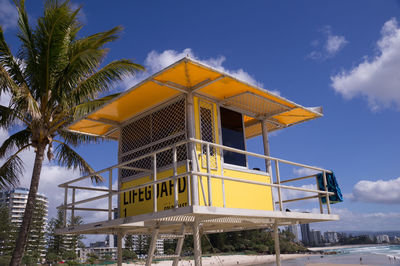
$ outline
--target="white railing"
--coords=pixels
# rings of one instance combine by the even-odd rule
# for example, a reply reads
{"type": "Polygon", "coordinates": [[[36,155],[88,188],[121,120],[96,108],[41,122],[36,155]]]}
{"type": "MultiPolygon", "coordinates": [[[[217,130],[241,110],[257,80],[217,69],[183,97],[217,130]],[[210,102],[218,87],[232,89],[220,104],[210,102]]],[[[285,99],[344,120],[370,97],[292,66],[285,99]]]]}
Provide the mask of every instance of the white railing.
{"type": "MultiPolygon", "coordinates": [[[[192,199],[199,196],[199,191],[201,188],[204,204],[208,206],[213,206],[213,196],[212,179],[217,179],[222,180],[222,184],[223,206],[226,207],[225,192],[224,180],[244,183],[276,188],[278,199],[274,204],[278,205],[279,211],[283,211],[283,204],[286,203],[317,198],[319,199],[320,214],[324,213],[322,198],[326,199],[327,214],[331,214],[331,210],[329,196],[335,194],[328,191],[326,173],[331,173],[331,171],[324,169],[277,158],[254,153],[196,139],[188,139],[190,140],[182,141],[136,158],[129,161],[118,164],[88,175],[74,179],[59,185],[65,189],[64,204],[57,208],[64,210],[64,226],[66,226],[67,209],[71,211],[71,216],[75,216],[75,211],[100,211],[108,213],[108,220],[112,220],[113,213],[112,198],[123,193],[150,186],[152,186],[154,195],[157,195],[157,184],[171,180],[176,184],[179,178],[184,177],[188,177],[188,189],[187,198],[189,206],[194,205],[192,199]],[[271,177],[271,182],[262,182],[246,180],[235,177],[225,176],[221,170],[221,175],[215,174],[211,171],[210,162],[210,147],[214,148],[216,153],[222,156],[223,151],[228,151],[262,159],[275,163],[275,177],[276,181],[272,183],[272,173],[268,173],[271,177]],[[318,182],[316,178],[317,174],[283,180],[281,180],[280,173],[280,164],[284,164],[308,169],[321,172],[323,175],[324,190],[313,189],[301,187],[282,185],[282,183],[286,183],[314,178],[318,182]],[[129,188],[117,190],[112,188],[113,169],[123,169],[140,170],[144,172],[150,172],[153,177],[151,181],[129,188]],[[173,175],[168,177],[157,180],[157,155],[168,150],[172,150],[172,163],[173,175]],[[177,148],[182,145],[187,145],[188,149],[192,149],[194,151],[186,153],[195,155],[194,160],[187,160],[186,172],[178,174],[177,148]],[[78,186],[73,184],[83,180],[98,176],[108,172],[108,188],[78,186]],[[282,189],[299,191],[316,194],[311,196],[282,200],[282,189]],[[108,209],[77,207],[76,206],[108,197],[108,209]],[[104,194],[77,201],[75,200],[76,190],[84,190],[100,192],[107,192],[104,194]],[[201,148],[206,147],[206,172],[201,172],[198,160],[198,155],[204,155],[203,151],[199,154],[196,151],[196,144],[200,144],[201,148]],[[139,169],[128,165],[146,158],[152,158],[152,169],[139,169]],[[206,199],[202,181],[200,188],[195,188],[199,177],[207,177],[208,198],[206,199]],[[72,193],[71,202],[68,202],[68,196],[70,189],[72,193]]],[[[179,197],[178,186],[174,185],[174,207],[178,208],[179,197]]],[[[153,211],[157,213],[157,196],[152,197],[153,203],[153,211]]]]}

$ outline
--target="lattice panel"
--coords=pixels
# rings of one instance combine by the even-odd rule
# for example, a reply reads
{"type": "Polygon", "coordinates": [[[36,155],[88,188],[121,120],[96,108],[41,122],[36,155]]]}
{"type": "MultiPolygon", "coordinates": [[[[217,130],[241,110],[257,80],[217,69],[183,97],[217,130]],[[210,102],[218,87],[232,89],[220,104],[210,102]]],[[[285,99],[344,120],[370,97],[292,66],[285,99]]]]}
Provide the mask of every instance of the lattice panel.
{"type": "MultiPolygon", "coordinates": [[[[184,140],[186,139],[186,124],[185,99],[180,99],[158,110],[132,122],[125,126],[122,130],[120,152],[121,150],[120,162],[126,162],[145,155],[184,140]]],[[[172,164],[173,160],[172,149],[157,154],[157,168],[163,167],[172,164]]],[[[152,170],[153,160],[150,155],[147,157],[131,163],[127,166],[130,167],[152,170]]],[[[186,145],[177,146],[177,157],[178,161],[187,160],[187,149],[186,145]]],[[[121,178],[127,178],[138,174],[145,171],[135,170],[121,169],[121,178]]]]}
{"type": "MultiPolygon", "coordinates": [[[[213,109],[213,105],[210,103],[202,101],[199,101],[200,110],[200,126],[201,140],[213,143],[216,143],[215,138],[215,122],[213,109]]],[[[215,148],[210,146],[210,169],[217,169],[217,161],[216,152],[215,148]]],[[[206,158],[207,150],[207,146],[203,144],[201,148],[202,150],[202,167],[205,168],[207,167],[207,156],[206,158]]]]}

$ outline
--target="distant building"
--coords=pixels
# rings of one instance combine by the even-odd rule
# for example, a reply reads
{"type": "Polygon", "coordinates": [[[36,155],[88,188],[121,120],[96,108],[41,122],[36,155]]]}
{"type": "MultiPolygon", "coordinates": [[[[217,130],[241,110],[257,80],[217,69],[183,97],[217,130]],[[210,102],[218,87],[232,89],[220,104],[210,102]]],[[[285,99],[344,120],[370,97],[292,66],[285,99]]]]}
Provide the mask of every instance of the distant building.
{"type": "Polygon", "coordinates": [[[310,244],[314,246],[317,246],[322,244],[323,243],[322,238],[321,232],[316,230],[311,230],[309,236],[310,244]]]}
{"type": "MultiPolygon", "coordinates": [[[[23,188],[16,188],[14,189],[0,192],[0,205],[4,205],[8,207],[10,215],[11,221],[16,227],[21,227],[22,221],[26,206],[29,192],[29,189],[23,188]]],[[[29,235],[27,248],[34,247],[35,251],[38,249],[42,251],[42,256],[46,255],[45,254],[45,245],[46,245],[44,237],[42,233],[46,231],[48,210],[48,201],[47,196],[41,193],[37,193],[36,200],[39,204],[40,203],[43,209],[44,216],[39,218],[42,220],[36,220],[31,224],[38,224],[42,223],[42,226],[40,234],[34,234],[36,229],[31,226],[31,230],[29,235]]]]}
{"type": "Polygon", "coordinates": [[[91,254],[95,254],[99,259],[103,259],[106,255],[110,255],[111,259],[116,260],[117,258],[117,247],[91,247],[87,248],[79,248],[76,250],[77,254],[77,256],[80,262],[86,262],[89,256],[87,255],[91,254]]]}
{"type": "Polygon", "coordinates": [[[302,243],[305,245],[310,245],[311,241],[310,240],[310,231],[309,224],[300,224],[301,233],[302,239],[302,243]]]}
{"type": "Polygon", "coordinates": [[[334,244],[337,243],[338,243],[338,236],[337,232],[332,231],[328,231],[324,233],[325,242],[334,244]]]}
{"type": "Polygon", "coordinates": [[[294,224],[296,225],[291,225],[286,227],[286,230],[292,233],[295,237],[294,241],[297,242],[299,242],[298,226],[299,225],[294,224]]]}
{"type": "Polygon", "coordinates": [[[391,242],[389,240],[389,236],[387,235],[377,235],[376,237],[377,239],[377,243],[387,243],[391,242]]]}
{"type": "MultiPolygon", "coordinates": [[[[107,235],[104,241],[100,241],[94,242],[89,244],[89,247],[85,248],[78,248],[76,251],[77,256],[81,262],[86,262],[89,254],[95,254],[99,258],[104,258],[104,256],[109,255],[113,260],[117,260],[117,240],[116,235],[107,235]]],[[[139,254],[139,250],[144,247],[142,246],[148,244],[149,237],[146,235],[133,235],[133,248],[135,253],[139,254]]],[[[156,245],[156,253],[160,255],[164,255],[164,243],[163,239],[158,239],[156,245]]],[[[125,243],[124,238],[122,242],[122,247],[125,248],[125,243]]]]}

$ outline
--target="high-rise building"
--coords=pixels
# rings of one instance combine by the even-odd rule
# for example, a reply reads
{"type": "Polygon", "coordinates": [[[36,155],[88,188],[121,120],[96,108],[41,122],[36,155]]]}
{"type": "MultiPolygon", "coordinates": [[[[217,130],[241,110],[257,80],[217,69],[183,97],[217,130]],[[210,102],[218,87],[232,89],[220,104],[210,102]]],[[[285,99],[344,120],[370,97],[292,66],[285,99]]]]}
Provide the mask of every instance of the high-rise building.
{"type": "Polygon", "coordinates": [[[311,230],[309,234],[309,240],[310,242],[308,243],[314,246],[317,246],[321,244],[322,244],[323,240],[322,242],[322,236],[320,231],[315,230],[311,230]]]}
{"type": "Polygon", "coordinates": [[[310,229],[309,224],[300,224],[301,231],[302,241],[304,245],[310,245],[311,241],[310,240],[310,229]]]}
{"type": "Polygon", "coordinates": [[[325,241],[329,243],[338,243],[338,237],[337,232],[332,231],[328,231],[324,233],[325,241]]]}
{"type": "Polygon", "coordinates": [[[298,227],[298,225],[296,224],[288,226],[287,226],[286,230],[287,230],[292,233],[295,237],[294,241],[297,242],[299,242],[298,227]]]}
{"type": "MultiPolygon", "coordinates": [[[[48,206],[48,200],[46,196],[41,193],[37,193],[36,200],[35,209],[31,225],[31,229],[29,233],[28,244],[27,246],[28,252],[30,248],[35,251],[40,250],[42,251],[42,256],[44,256],[45,248],[45,244],[44,233],[46,229],[47,224],[48,206]]],[[[21,226],[27,202],[29,191],[29,189],[23,188],[16,188],[14,189],[0,192],[0,205],[4,205],[8,207],[10,215],[11,223],[18,228],[21,226]]]]}

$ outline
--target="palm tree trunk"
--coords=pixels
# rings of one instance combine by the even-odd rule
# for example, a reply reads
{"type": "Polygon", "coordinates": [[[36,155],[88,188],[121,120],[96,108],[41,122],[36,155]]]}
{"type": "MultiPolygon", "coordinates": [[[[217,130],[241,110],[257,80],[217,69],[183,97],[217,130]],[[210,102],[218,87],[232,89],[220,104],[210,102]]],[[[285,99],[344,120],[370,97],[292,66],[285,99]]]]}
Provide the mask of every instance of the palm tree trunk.
{"type": "Polygon", "coordinates": [[[33,215],[34,207],[35,202],[38,189],[41,170],[44,157],[45,144],[39,144],[37,148],[36,153],[30,187],[22,224],[17,238],[16,245],[11,258],[10,266],[19,266],[21,263],[28,237],[33,215]]]}

